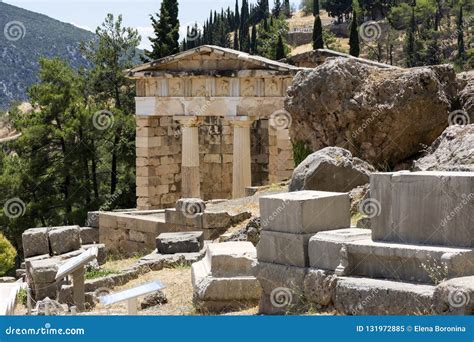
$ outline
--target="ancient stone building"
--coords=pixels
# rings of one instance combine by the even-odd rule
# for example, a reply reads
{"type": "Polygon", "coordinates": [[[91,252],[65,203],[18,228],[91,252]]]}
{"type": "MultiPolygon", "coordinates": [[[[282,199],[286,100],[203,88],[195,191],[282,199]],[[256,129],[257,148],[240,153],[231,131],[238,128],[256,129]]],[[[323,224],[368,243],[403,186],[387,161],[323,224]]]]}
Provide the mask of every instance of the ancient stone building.
{"type": "Polygon", "coordinates": [[[136,136],[137,172],[137,208],[142,209],[152,209],[173,206],[180,197],[199,197],[205,199],[236,198],[244,196],[246,187],[269,184],[289,178],[293,169],[292,151],[288,133],[291,117],[284,109],[284,98],[288,87],[294,76],[301,68],[217,46],[203,46],[133,68],[127,75],[136,81],[137,87],[136,110],[137,132],[136,136]]]}

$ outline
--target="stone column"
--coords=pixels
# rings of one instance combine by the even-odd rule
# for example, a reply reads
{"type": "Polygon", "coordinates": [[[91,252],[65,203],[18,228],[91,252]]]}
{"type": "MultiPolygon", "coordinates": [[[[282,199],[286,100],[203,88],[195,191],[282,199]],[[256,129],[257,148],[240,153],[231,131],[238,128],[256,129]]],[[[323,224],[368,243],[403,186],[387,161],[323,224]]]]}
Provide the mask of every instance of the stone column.
{"type": "Polygon", "coordinates": [[[181,166],[182,182],[181,188],[182,198],[200,198],[201,194],[200,189],[200,178],[199,135],[199,128],[200,118],[195,116],[179,116],[173,118],[180,122],[182,138],[182,162],[181,166]]]}
{"type": "Polygon", "coordinates": [[[245,196],[245,188],[251,186],[252,183],[251,178],[251,147],[250,128],[253,120],[250,117],[244,116],[237,117],[230,119],[230,123],[233,127],[233,184],[232,188],[233,198],[241,198],[245,196]]]}

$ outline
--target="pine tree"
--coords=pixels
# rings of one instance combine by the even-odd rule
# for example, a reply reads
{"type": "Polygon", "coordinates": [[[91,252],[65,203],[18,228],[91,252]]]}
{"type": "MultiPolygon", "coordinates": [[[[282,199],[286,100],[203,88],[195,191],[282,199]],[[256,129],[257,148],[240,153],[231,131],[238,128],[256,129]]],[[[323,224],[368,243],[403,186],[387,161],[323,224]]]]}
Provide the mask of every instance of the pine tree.
{"type": "Polygon", "coordinates": [[[350,55],[357,57],[359,57],[360,52],[359,39],[359,34],[357,24],[357,17],[355,9],[353,9],[352,22],[351,20],[350,29],[350,38],[349,42],[350,48],[350,55]]]}
{"type": "Polygon", "coordinates": [[[410,22],[408,29],[406,41],[406,63],[407,67],[412,67],[416,65],[416,61],[415,40],[416,25],[415,12],[415,5],[412,5],[412,11],[411,15],[410,22]]]}
{"type": "Polygon", "coordinates": [[[465,59],[465,54],[464,33],[464,29],[463,10],[463,6],[461,3],[457,20],[457,39],[458,55],[458,59],[460,63],[461,65],[465,59]]]}
{"type": "Polygon", "coordinates": [[[155,16],[151,15],[150,18],[152,22],[152,26],[154,31],[154,37],[150,37],[149,39],[152,44],[152,51],[145,51],[145,55],[148,60],[155,60],[179,52],[179,30],[178,7],[178,0],[163,0],[160,9],[160,13],[155,14],[155,16]]]}
{"type": "Polygon", "coordinates": [[[320,49],[324,48],[324,46],[323,33],[321,20],[319,14],[320,13],[319,6],[319,0],[314,0],[313,5],[313,13],[315,17],[313,31],[313,49],[320,49]]]}
{"type": "Polygon", "coordinates": [[[286,57],[285,50],[282,37],[283,36],[279,35],[278,42],[276,47],[275,56],[276,60],[280,60],[286,57]]]}

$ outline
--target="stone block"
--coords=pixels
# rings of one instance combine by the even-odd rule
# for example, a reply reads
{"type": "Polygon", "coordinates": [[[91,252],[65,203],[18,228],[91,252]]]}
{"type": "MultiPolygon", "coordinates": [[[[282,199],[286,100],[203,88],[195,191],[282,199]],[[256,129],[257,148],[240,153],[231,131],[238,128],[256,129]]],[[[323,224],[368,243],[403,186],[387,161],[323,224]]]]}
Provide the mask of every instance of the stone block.
{"type": "Polygon", "coordinates": [[[375,242],[370,239],[364,239],[362,234],[359,239],[348,241],[329,231],[325,237],[318,234],[311,239],[309,245],[310,263],[311,267],[334,271],[341,263],[341,250],[344,245],[346,252],[344,258],[346,262],[345,274],[364,277],[390,279],[400,281],[414,282],[431,284],[446,278],[474,275],[474,250],[466,248],[457,248],[438,246],[429,246],[391,243],[375,242]]]}
{"type": "Polygon", "coordinates": [[[285,193],[275,195],[260,197],[260,206],[262,225],[263,230],[275,231],[285,233],[306,234],[335,229],[350,227],[350,199],[348,194],[344,193],[334,193],[314,191],[303,191],[299,192],[285,193]]]}
{"type": "Polygon", "coordinates": [[[474,247],[474,231],[471,226],[474,221],[474,207],[472,203],[474,199],[474,172],[403,172],[391,174],[376,174],[371,177],[371,195],[374,202],[380,206],[379,215],[372,218],[373,239],[377,241],[383,241],[431,245],[439,245],[457,247],[474,247]]]}
{"type": "Polygon", "coordinates": [[[205,212],[202,217],[202,228],[205,229],[227,228],[230,227],[231,223],[231,216],[226,212],[205,212]]]}
{"type": "Polygon", "coordinates": [[[312,237],[309,242],[308,249],[310,267],[314,268],[334,271],[340,262],[340,251],[343,245],[353,241],[370,239],[371,231],[365,229],[347,228],[349,229],[344,229],[322,232],[318,233],[312,237]]]}
{"type": "Polygon", "coordinates": [[[48,254],[50,253],[49,247],[48,232],[48,228],[33,228],[25,231],[22,235],[22,242],[24,254],[24,257],[27,258],[34,256],[48,254]]]}
{"type": "Polygon", "coordinates": [[[313,234],[294,234],[269,231],[261,231],[260,240],[257,246],[257,252],[258,260],[263,262],[302,267],[309,267],[308,247],[308,243],[313,234]]]}
{"type": "Polygon", "coordinates": [[[470,315],[474,314],[474,276],[469,277],[464,277],[451,279],[443,282],[436,287],[433,299],[433,307],[436,314],[441,315],[470,315]]]}
{"type": "Polygon", "coordinates": [[[213,311],[231,309],[239,309],[250,306],[256,305],[261,293],[261,289],[258,281],[252,274],[252,268],[256,260],[256,253],[255,248],[251,243],[232,242],[228,243],[214,244],[209,244],[207,248],[206,257],[202,260],[193,264],[192,269],[193,299],[197,308],[202,311],[209,310],[213,311]]]}
{"type": "Polygon", "coordinates": [[[51,251],[53,255],[58,255],[70,252],[81,248],[81,242],[80,231],[79,226],[70,226],[68,227],[64,227],[52,228],[49,232],[49,239],[51,251]]]}
{"type": "Polygon", "coordinates": [[[256,252],[256,248],[249,242],[227,242],[225,243],[217,243],[208,245],[205,259],[203,261],[205,267],[212,272],[213,277],[225,277],[248,276],[254,275],[252,269],[255,264],[257,259],[256,252]]]}
{"type": "Polygon", "coordinates": [[[59,267],[59,260],[56,258],[49,258],[49,259],[26,261],[27,278],[29,283],[39,283],[46,284],[55,282],[55,278],[59,267]]]}
{"type": "Polygon", "coordinates": [[[291,311],[294,311],[303,304],[304,292],[304,279],[306,275],[307,269],[305,268],[268,263],[259,262],[254,269],[254,275],[258,280],[262,288],[262,296],[259,305],[259,312],[263,314],[285,314],[291,311]]]}
{"type": "Polygon", "coordinates": [[[159,235],[156,239],[156,244],[158,252],[162,254],[191,253],[194,252],[199,252],[203,248],[204,244],[203,232],[179,232],[177,233],[163,233],[159,235]]]}
{"type": "Polygon", "coordinates": [[[99,211],[95,211],[93,212],[89,212],[87,213],[87,217],[86,226],[95,228],[99,228],[99,211]]]}
{"type": "Polygon", "coordinates": [[[85,245],[97,243],[99,242],[99,230],[98,228],[88,227],[82,227],[81,226],[80,231],[81,244],[85,245]]]}
{"type": "Polygon", "coordinates": [[[192,281],[195,291],[195,296],[201,300],[212,301],[226,301],[252,299],[258,299],[260,294],[260,287],[254,276],[219,277],[210,276],[209,272],[202,261],[192,264],[192,281]],[[238,286],[242,285],[250,285],[250,291],[246,291],[238,286]]]}
{"type": "Polygon", "coordinates": [[[432,313],[432,308],[431,308],[434,291],[434,286],[407,283],[365,278],[342,278],[338,280],[335,292],[334,305],[338,312],[347,315],[428,315],[432,313]]]}
{"type": "Polygon", "coordinates": [[[176,210],[183,213],[186,216],[193,216],[204,212],[206,208],[205,202],[201,199],[197,198],[182,198],[176,202],[176,210]]]}
{"type": "Polygon", "coordinates": [[[327,307],[333,304],[333,299],[335,295],[335,290],[337,285],[338,277],[332,272],[324,270],[314,269],[309,269],[307,274],[304,280],[304,295],[307,300],[312,303],[323,306],[327,307]]]}

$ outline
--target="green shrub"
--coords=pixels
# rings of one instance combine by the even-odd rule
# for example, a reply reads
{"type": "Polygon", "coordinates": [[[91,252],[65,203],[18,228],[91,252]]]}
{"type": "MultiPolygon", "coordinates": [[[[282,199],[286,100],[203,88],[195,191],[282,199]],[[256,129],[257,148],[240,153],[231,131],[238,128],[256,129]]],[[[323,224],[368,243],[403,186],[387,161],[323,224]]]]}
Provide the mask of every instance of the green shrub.
{"type": "Polygon", "coordinates": [[[293,151],[295,167],[296,167],[308,157],[312,152],[305,144],[303,141],[298,141],[294,143],[293,144],[293,151]]]}
{"type": "Polygon", "coordinates": [[[4,275],[15,266],[16,251],[15,249],[9,241],[0,233],[0,276],[4,275]]]}

